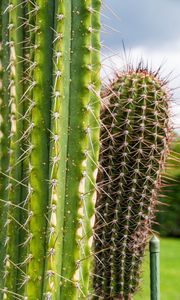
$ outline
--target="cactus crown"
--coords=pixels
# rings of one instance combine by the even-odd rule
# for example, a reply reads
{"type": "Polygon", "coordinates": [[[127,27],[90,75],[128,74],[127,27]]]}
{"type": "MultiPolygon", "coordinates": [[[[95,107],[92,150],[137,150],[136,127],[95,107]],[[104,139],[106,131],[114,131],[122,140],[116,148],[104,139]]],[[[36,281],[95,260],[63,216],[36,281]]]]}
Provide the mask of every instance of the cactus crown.
{"type": "Polygon", "coordinates": [[[103,106],[101,114],[101,120],[102,124],[101,135],[100,167],[97,180],[98,186],[98,193],[96,207],[95,236],[94,245],[95,256],[94,287],[97,295],[107,299],[114,299],[115,296],[119,299],[131,299],[139,284],[140,267],[153,221],[157,202],[157,193],[161,185],[161,176],[168,150],[169,142],[171,138],[171,126],[169,120],[169,103],[170,95],[166,85],[166,81],[160,79],[158,73],[150,72],[141,66],[135,70],[133,69],[118,74],[113,82],[103,92],[103,106]]]}

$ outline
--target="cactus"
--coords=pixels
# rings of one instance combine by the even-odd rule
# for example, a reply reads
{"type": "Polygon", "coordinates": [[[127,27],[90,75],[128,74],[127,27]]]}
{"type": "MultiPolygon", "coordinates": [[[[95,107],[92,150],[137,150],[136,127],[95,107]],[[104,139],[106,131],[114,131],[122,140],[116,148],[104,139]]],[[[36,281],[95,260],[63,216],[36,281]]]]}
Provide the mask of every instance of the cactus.
{"type": "Polygon", "coordinates": [[[2,46],[0,58],[2,65],[0,73],[1,122],[1,139],[0,176],[1,180],[0,199],[0,211],[1,215],[0,226],[0,299],[4,300],[19,299],[29,300],[40,299],[54,300],[59,299],[88,299],[91,281],[89,274],[92,263],[92,255],[90,242],[93,234],[91,223],[94,215],[94,201],[96,173],[98,159],[99,139],[100,81],[99,77],[100,65],[100,44],[99,40],[100,26],[99,22],[101,1],[91,0],[84,1],[78,0],[73,1],[41,0],[1,0],[1,17],[0,22],[2,29],[0,38],[2,46]]]}
{"type": "Polygon", "coordinates": [[[0,67],[0,154],[0,300],[22,299],[26,300],[107,299],[131,299],[138,286],[141,263],[157,204],[157,193],[161,184],[161,175],[167,154],[170,137],[169,108],[170,95],[166,89],[166,82],[160,79],[158,75],[141,67],[119,74],[109,87],[102,92],[103,100],[103,107],[100,120],[100,14],[101,0],[76,0],[70,1],[60,0],[1,0],[0,67]],[[98,164],[100,123],[101,135],[100,167],[98,164]]]}
{"type": "Polygon", "coordinates": [[[140,64],[137,69],[129,68],[124,72],[117,74],[116,78],[102,91],[103,105],[101,116],[102,127],[100,138],[101,142],[100,159],[100,166],[97,179],[98,189],[96,212],[94,243],[95,260],[93,285],[96,295],[94,299],[131,299],[138,288],[140,279],[141,265],[149,236],[152,231],[151,226],[153,222],[157,203],[158,205],[157,194],[161,185],[161,179],[166,157],[169,151],[169,143],[171,139],[171,125],[169,119],[169,102],[171,95],[167,88],[166,81],[161,79],[157,72],[149,71],[140,64]]]}

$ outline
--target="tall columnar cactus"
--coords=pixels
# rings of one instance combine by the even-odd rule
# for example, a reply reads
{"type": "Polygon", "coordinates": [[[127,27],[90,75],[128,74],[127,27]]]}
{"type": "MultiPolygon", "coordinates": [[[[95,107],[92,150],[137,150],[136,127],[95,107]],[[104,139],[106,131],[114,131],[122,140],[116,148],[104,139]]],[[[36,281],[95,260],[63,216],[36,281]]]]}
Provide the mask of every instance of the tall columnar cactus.
{"type": "Polygon", "coordinates": [[[58,300],[73,299],[88,299],[91,279],[89,275],[92,262],[91,242],[93,233],[91,225],[94,213],[95,185],[99,143],[99,131],[100,83],[99,79],[100,63],[100,44],[99,40],[100,26],[100,0],[75,0],[71,1],[43,0],[1,0],[1,54],[0,58],[2,66],[0,72],[1,123],[0,144],[1,148],[0,169],[1,188],[0,193],[0,299],[6,300],[17,299],[31,300],[40,299],[58,300]]]}
{"type": "Polygon", "coordinates": [[[142,260],[153,221],[157,203],[157,193],[161,185],[161,177],[171,137],[171,126],[169,120],[169,104],[170,94],[167,89],[166,82],[160,79],[157,73],[149,72],[141,66],[135,70],[130,69],[117,75],[116,79],[102,92],[103,106],[101,117],[101,135],[100,168],[98,174],[98,193],[96,207],[95,236],[94,244],[95,258],[94,281],[95,299],[123,299],[128,300],[132,298],[139,285],[142,260]]]}

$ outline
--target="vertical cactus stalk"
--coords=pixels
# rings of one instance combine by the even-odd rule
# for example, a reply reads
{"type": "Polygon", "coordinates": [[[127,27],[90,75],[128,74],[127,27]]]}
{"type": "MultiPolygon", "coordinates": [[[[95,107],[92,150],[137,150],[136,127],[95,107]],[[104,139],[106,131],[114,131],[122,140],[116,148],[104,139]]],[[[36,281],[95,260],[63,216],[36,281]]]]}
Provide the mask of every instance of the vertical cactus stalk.
{"type": "Polygon", "coordinates": [[[9,12],[9,42],[8,42],[10,54],[10,71],[9,84],[10,100],[9,105],[11,113],[11,131],[10,136],[11,138],[9,146],[9,161],[8,176],[9,180],[7,190],[8,188],[8,204],[7,219],[4,225],[6,232],[6,238],[5,242],[6,252],[6,256],[4,260],[5,267],[5,287],[3,297],[3,299],[13,299],[16,292],[16,282],[18,263],[19,226],[19,221],[20,209],[17,209],[21,198],[21,164],[15,165],[21,155],[21,146],[22,124],[20,118],[23,112],[23,106],[20,101],[23,91],[22,81],[23,75],[23,64],[20,63],[20,57],[22,57],[22,43],[23,39],[22,20],[23,15],[21,1],[13,0],[10,3],[6,3],[6,8],[4,13],[9,12]]]}
{"type": "Polygon", "coordinates": [[[25,296],[29,299],[42,299],[42,289],[44,269],[45,244],[46,240],[46,214],[48,202],[48,183],[49,161],[49,140],[50,118],[51,93],[52,79],[52,43],[53,33],[52,35],[53,20],[54,2],[47,0],[37,0],[33,9],[36,11],[35,27],[36,29],[34,60],[35,67],[33,71],[31,85],[32,97],[34,104],[31,111],[30,134],[31,152],[30,156],[29,175],[30,173],[29,185],[30,195],[28,201],[28,211],[31,212],[31,217],[29,220],[29,225],[28,242],[27,247],[28,251],[25,263],[27,267],[26,273],[25,292],[25,296]]]}
{"type": "Polygon", "coordinates": [[[62,270],[63,256],[64,216],[66,200],[66,182],[68,143],[69,119],[70,103],[69,105],[70,89],[69,89],[71,78],[70,70],[71,40],[71,19],[72,5],[70,1],[64,1],[60,2],[56,1],[55,5],[54,22],[53,56],[54,67],[53,70],[53,98],[51,108],[51,126],[50,167],[50,182],[49,180],[50,189],[49,204],[48,209],[49,213],[48,220],[47,237],[46,266],[45,273],[46,279],[44,287],[44,293],[45,299],[60,299],[60,283],[62,279],[61,274],[62,270]]]}
{"type": "Polygon", "coordinates": [[[101,117],[103,125],[101,131],[101,148],[100,159],[101,169],[98,174],[98,194],[96,208],[95,237],[94,243],[95,257],[94,284],[95,294],[106,299],[131,299],[139,286],[140,269],[155,212],[155,208],[157,204],[157,194],[161,185],[161,176],[168,150],[169,142],[171,138],[171,127],[169,121],[169,103],[170,95],[167,89],[166,82],[160,79],[157,73],[149,72],[141,66],[136,70],[132,69],[117,75],[117,77],[103,93],[103,100],[104,106],[101,117]]]}
{"type": "Polygon", "coordinates": [[[84,295],[84,298],[79,294],[79,299],[86,299],[93,293],[92,288],[92,275],[91,273],[93,268],[92,266],[93,262],[92,245],[93,229],[95,209],[96,193],[96,179],[98,166],[99,152],[99,140],[100,122],[99,118],[100,112],[100,43],[100,37],[99,33],[100,27],[100,15],[101,1],[92,1],[89,10],[91,14],[91,26],[92,30],[91,41],[91,46],[92,52],[90,69],[91,71],[91,89],[90,100],[88,104],[89,117],[88,126],[88,143],[86,153],[86,168],[85,189],[81,196],[83,203],[82,233],[82,237],[80,245],[81,254],[80,261],[80,277],[81,289],[84,295]]]}
{"type": "MultiPolygon", "coordinates": [[[[91,0],[84,2],[76,0],[72,4],[72,22],[71,35],[72,39],[71,46],[71,75],[70,96],[69,101],[70,105],[69,110],[69,128],[67,161],[66,184],[66,201],[64,217],[64,230],[63,251],[62,278],[70,278],[73,282],[62,280],[61,291],[60,295],[61,299],[65,299],[76,296],[78,289],[80,290],[79,273],[80,244],[82,237],[82,231],[80,222],[82,218],[83,210],[83,205],[81,197],[84,193],[85,189],[86,171],[86,158],[85,153],[87,149],[88,143],[89,128],[88,126],[89,112],[86,106],[89,104],[91,93],[91,70],[90,70],[92,50],[91,43],[92,32],[91,21],[91,14],[89,10],[91,6],[91,0]]],[[[84,296],[82,290],[82,296],[84,296]]]]}
{"type": "MultiPolygon", "coordinates": [[[[1,227],[0,234],[0,288],[4,287],[3,286],[4,278],[4,269],[5,249],[4,243],[5,243],[6,234],[4,229],[4,225],[6,221],[7,217],[7,206],[5,205],[7,200],[7,195],[8,177],[5,175],[8,169],[9,161],[9,155],[8,151],[9,147],[10,122],[9,115],[9,66],[10,62],[9,57],[9,47],[8,43],[9,39],[8,32],[9,19],[9,15],[6,9],[6,1],[2,0],[0,8],[1,9],[0,20],[0,38],[0,62],[1,66],[0,75],[0,229],[1,227]]],[[[1,296],[1,290],[0,293],[1,296]]]]}
{"type": "Polygon", "coordinates": [[[28,203],[31,192],[29,186],[30,172],[30,162],[29,162],[32,149],[32,146],[30,138],[31,132],[31,115],[34,104],[32,93],[33,71],[36,66],[34,62],[34,56],[35,34],[36,30],[35,25],[35,16],[37,12],[34,8],[35,8],[35,1],[27,1],[23,7],[23,14],[24,14],[22,27],[23,27],[24,40],[23,43],[23,56],[21,59],[24,65],[23,82],[23,94],[21,98],[21,102],[23,103],[23,114],[21,118],[23,122],[22,149],[22,154],[19,160],[22,164],[22,174],[23,182],[21,198],[21,206],[20,223],[21,225],[19,233],[19,265],[17,279],[18,295],[24,295],[26,283],[29,278],[26,274],[26,261],[29,250],[29,240],[31,237],[29,230],[29,221],[32,216],[32,211],[28,209],[28,203]]]}
{"type": "MultiPolygon", "coordinates": [[[[99,35],[99,28],[92,28],[92,16],[95,11],[92,7],[92,1],[86,1],[86,4],[79,1],[74,1],[74,3],[64,2],[56,4],[55,14],[54,61],[54,83],[52,113],[51,130],[51,152],[50,157],[52,166],[50,173],[50,193],[48,243],[46,266],[47,279],[45,287],[45,294],[48,299],[55,299],[59,297],[63,299],[78,297],[78,299],[86,299],[87,291],[88,278],[81,278],[82,270],[80,266],[81,254],[84,250],[81,243],[84,232],[82,222],[83,216],[85,213],[84,208],[85,192],[88,173],[84,170],[87,168],[86,156],[87,150],[90,145],[92,151],[92,142],[90,134],[91,126],[94,131],[94,138],[98,138],[98,125],[96,121],[96,129],[94,128],[94,121],[90,124],[88,119],[92,117],[88,106],[93,95],[97,110],[93,113],[98,115],[99,104],[99,99],[97,99],[97,91],[99,82],[95,82],[96,86],[92,84],[99,76],[99,65],[94,61],[94,81],[92,73],[93,64],[92,59],[95,55],[98,62],[99,56],[99,48],[94,49],[92,43],[92,38],[93,34],[99,35]],[[59,281],[62,288],[59,289],[59,281]]],[[[86,214],[92,214],[92,191],[86,208],[86,214]]],[[[97,4],[96,14],[99,18],[99,8],[97,4]]],[[[88,241],[93,232],[88,232],[89,237],[85,236],[88,241]]],[[[89,260],[90,252],[83,259],[89,260]]],[[[94,151],[97,161],[97,145],[94,151]]],[[[90,173],[93,174],[94,166],[90,173]]],[[[89,267],[86,273],[89,273],[89,267]]]]}

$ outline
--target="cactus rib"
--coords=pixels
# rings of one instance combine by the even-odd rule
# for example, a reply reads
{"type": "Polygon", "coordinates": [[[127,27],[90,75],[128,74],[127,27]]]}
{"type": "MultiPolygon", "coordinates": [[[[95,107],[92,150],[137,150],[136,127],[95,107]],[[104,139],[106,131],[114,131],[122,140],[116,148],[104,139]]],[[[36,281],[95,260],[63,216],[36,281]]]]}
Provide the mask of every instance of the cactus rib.
{"type": "MultiPolygon", "coordinates": [[[[81,288],[86,299],[93,293],[92,288],[92,277],[91,273],[93,261],[92,246],[93,229],[95,209],[96,191],[96,178],[98,166],[99,148],[99,138],[100,124],[99,120],[100,108],[100,75],[99,77],[100,69],[100,38],[99,34],[100,26],[100,13],[101,1],[92,1],[89,10],[91,14],[91,25],[92,29],[91,44],[92,52],[90,69],[91,67],[91,89],[90,100],[88,104],[89,117],[88,126],[89,130],[88,135],[88,143],[86,153],[86,169],[87,175],[85,179],[85,188],[84,195],[82,194],[83,207],[82,230],[83,230],[82,234],[81,247],[80,278],[81,288]]],[[[84,299],[80,293],[79,299],[84,299]]]]}
{"type": "MultiPolygon", "coordinates": [[[[4,224],[7,218],[7,207],[5,204],[7,200],[8,193],[7,191],[8,181],[8,177],[4,175],[7,172],[9,163],[9,155],[6,150],[9,149],[9,140],[10,130],[9,107],[9,67],[8,69],[9,63],[9,44],[8,46],[9,36],[8,28],[9,20],[9,16],[8,12],[5,12],[6,6],[6,0],[1,0],[1,12],[0,16],[1,20],[0,22],[1,26],[0,36],[0,62],[1,66],[0,75],[0,132],[0,228],[3,228],[3,230],[0,230],[0,288],[2,288],[4,284],[4,263],[3,263],[6,254],[4,245],[6,237],[6,233],[4,229],[4,224]]],[[[1,296],[1,290],[0,293],[1,296]]]]}
{"type": "Polygon", "coordinates": [[[67,151],[67,155],[65,193],[63,196],[65,201],[64,220],[63,256],[62,273],[61,272],[62,280],[60,295],[61,299],[66,299],[70,297],[76,297],[79,287],[79,249],[82,236],[81,230],[78,230],[80,226],[79,222],[82,217],[82,201],[80,196],[84,191],[85,166],[82,166],[86,159],[85,152],[87,148],[88,122],[88,117],[89,113],[86,107],[90,99],[90,95],[91,73],[88,67],[91,63],[91,16],[88,9],[91,5],[91,1],[82,2],[76,0],[72,2],[71,13],[71,47],[70,51],[71,57],[70,74],[69,107],[69,126],[67,151]],[[67,277],[71,280],[66,280],[67,277]]]}
{"type": "Polygon", "coordinates": [[[66,201],[65,196],[66,172],[69,123],[69,96],[70,74],[70,56],[71,34],[71,2],[69,1],[58,3],[60,2],[56,1],[54,23],[53,59],[54,63],[53,76],[53,98],[51,112],[51,124],[50,165],[50,192],[48,224],[46,259],[46,278],[44,289],[44,294],[47,299],[60,299],[60,288],[59,283],[61,280],[61,273],[63,258],[63,230],[65,205],[66,201]]]}
{"type": "Polygon", "coordinates": [[[32,216],[29,221],[29,226],[28,251],[26,261],[27,268],[26,275],[27,280],[25,286],[25,296],[29,299],[37,298],[42,299],[42,287],[44,272],[44,264],[46,232],[46,213],[48,202],[48,192],[49,152],[49,139],[50,119],[49,115],[51,99],[52,73],[52,43],[53,33],[52,35],[53,20],[54,2],[47,0],[36,0],[34,9],[37,13],[35,22],[36,34],[35,43],[34,62],[36,65],[33,71],[31,87],[34,105],[31,111],[31,122],[29,127],[30,131],[30,140],[32,148],[30,155],[30,177],[29,184],[30,194],[28,202],[29,211],[32,211],[32,216]]]}
{"type": "Polygon", "coordinates": [[[22,208],[20,216],[20,224],[22,224],[19,234],[20,235],[19,242],[19,263],[21,267],[18,271],[17,279],[18,293],[20,295],[24,295],[26,282],[27,282],[28,278],[26,274],[26,264],[23,264],[26,260],[28,253],[29,240],[30,236],[29,229],[29,221],[32,216],[32,211],[28,211],[28,201],[30,196],[29,185],[29,168],[30,170],[29,161],[32,148],[30,137],[31,131],[29,129],[31,122],[31,114],[34,103],[32,96],[32,90],[30,87],[30,82],[32,82],[32,78],[34,66],[35,65],[33,61],[34,55],[35,33],[35,19],[36,11],[32,12],[35,6],[34,1],[28,2],[23,6],[23,31],[24,35],[23,48],[23,53],[22,62],[24,63],[23,86],[23,94],[21,98],[23,105],[23,113],[22,117],[23,125],[23,130],[22,145],[22,154],[20,160],[22,163],[22,175],[24,186],[22,186],[21,204],[22,208]]]}
{"type": "Polygon", "coordinates": [[[10,135],[11,139],[9,149],[9,180],[7,189],[8,189],[8,204],[7,220],[4,225],[5,227],[7,236],[5,242],[6,252],[6,256],[4,260],[5,268],[5,282],[6,290],[3,295],[3,299],[13,299],[12,293],[17,291],[16,281],[18,266],[18,261],[19,251],[18,247],[19,243],[19,229],[20,225],[19,223],[20,209],[17,209],[20,203],[22,182],[21,163],[16,164],[21,154],[21,145],[22,123],[21,118],[23,111],[23,105],[20,100],[23,93],[23,87],[22,83],[23,73],[23,65],[20,61],[20,57],[22,57],[22,44],[23,38],[22,21],[23,13],[21,1],[13,0],[10,5],[6,4],[7,8],[5,11],[9,11],[9,40],[8,44],[10,48],[10,80],[9,84],[10,98],[9,104],[11,113],[11,131],[10,135]]]}

